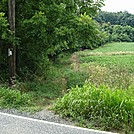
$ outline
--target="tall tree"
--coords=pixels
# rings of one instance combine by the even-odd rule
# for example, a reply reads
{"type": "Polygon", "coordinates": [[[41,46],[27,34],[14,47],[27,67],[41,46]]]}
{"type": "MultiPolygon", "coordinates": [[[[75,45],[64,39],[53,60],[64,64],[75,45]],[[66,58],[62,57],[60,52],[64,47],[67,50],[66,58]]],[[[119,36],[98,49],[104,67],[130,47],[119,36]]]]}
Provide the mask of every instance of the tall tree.
{"type": "MultiPolygon", "coordinates": [[[[15,85],[16,71],[16,47],[14,43],[14,41],[12,41],[10,45],[9,46],[8,50],[9,64],[9,85],[11,86],[15,85]]],[[[15,0],[8,0],[8,8],[9,20],[9,24],[13,40],[15,38],[15,0]]]]}
{"type": "MultiPolygon", "coordinates": [[[[36,74],[40,73],[42,75],[45,71],[49,65],[49,58],[60,53],[64,51],[72,51],[80,49],[82,47],[87,48],[91,48],[95,47],[99,44],[100,45],[103,41],[103,37],[98,25],[92,18],[94,17],[103,4],[103,0],[48,0],[31,0],[33,1],[25,0],[16,0],[16,27],[15,29],[10,28],[13,34],[17,36],[17,41],[19,41],[19,45],[17,46],[18,50],[17,49],[18,54],[17,59],[17,74],[20,74],[26,78],[32,76],[32,74],[36,74]]],[[[15,75],[15,71],[14,69],[11,75],[12,79],[15,75]]],[[[7,0],[4,0],[5,3],[2,5],[6,5],[7,0]]],[[[2,9],[6,6],[0,6],[2,9]]],[[[5,11],[7,16],[6,9],[2,11],[5,11]]],[[[11,45],[13,48],[14,50],[14,45],[11,45]]],[[[15,62],[15,59],[11,60],[15,62]]],[[[13,67],[15,64],[13,62],[13,67]]],[[[15,51],[12,52],[15,54],[15,51]]],[[[15,40],[16,42],[16,37],[15,40]]]]}

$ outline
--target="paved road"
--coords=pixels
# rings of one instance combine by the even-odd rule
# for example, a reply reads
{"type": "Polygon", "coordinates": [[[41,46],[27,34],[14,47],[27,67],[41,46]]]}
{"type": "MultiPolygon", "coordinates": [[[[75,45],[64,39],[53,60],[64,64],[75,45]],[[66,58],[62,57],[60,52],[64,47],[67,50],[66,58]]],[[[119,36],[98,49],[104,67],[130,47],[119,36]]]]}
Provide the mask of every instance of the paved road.
{"type": "Polygon", "coordinates": [[[0,134],[112,134],[112,133],[96,131],[97,130],[92,130],[83,128],[75,127],[67,125],[60,124],[56,123],[34,119],[18,116],[4,113],[0,113],[0,134]]]}

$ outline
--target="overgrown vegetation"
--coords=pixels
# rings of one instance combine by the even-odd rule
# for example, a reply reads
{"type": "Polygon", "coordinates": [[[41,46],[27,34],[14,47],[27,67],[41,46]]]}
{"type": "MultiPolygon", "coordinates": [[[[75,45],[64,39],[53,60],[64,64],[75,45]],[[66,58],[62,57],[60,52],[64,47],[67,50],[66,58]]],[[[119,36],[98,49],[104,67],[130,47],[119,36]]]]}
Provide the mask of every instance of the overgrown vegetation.
{"type": "Polygon", "coordinates": [[[30,2],[28,0],[22,1],[20,0],[16,1],[16,34],[15,40],[6,38],[3,40],[1,39],[6,35],[4,34],[6,31],[10,31],[8,25],[7,21],[8,19],[8,1],[6,0],[0,2],[0,25],[2,29],[0,28],[0,39],[1,45],[0,49],[1,55],[0,61],[1,59],[0,65],[3,69],[0,69],[0,80],[4,80],[4,77],[8,75],[7,72],[7,62],[8,64],[7,55],[7,48],[9,44],[14,43],[17,47],[17,74],[21,80],[26,81],[33,80],[37,76],[46,77],[51,63],[50,59],[55,59],[55,57],[65,51],[72,52],[79,49],[84,47],[88,48],[92,48],[96,47],[100,45],[104,42],[104,33],[100,32],[100,28],[97,22],[92,18],[97,14],[98,10],[103,6],[103,0],[97,0],[99,1],[92,0],[84,1],[74,0],[76,1],[68,0],[52,0],[50,1],[46,0],[42,0],[38,1],[34,0],[30,2]],[[6,30],[3,27],[6,27],[6,30]],[[7,23],[5,26],[5,22],[7,23]],[[2,32],[2,37],[1,36],[2,32]]]}
{"type": "MultiPolygon", "coordinates": [[[[122,116],[117,116],[117,119],[115,119],[114,115],[121,115],[124,107],[126,111],[128,109],[127,113],[131,108],[131,114],[133,114],[133,104],[134,84],[133,86],[134,80],[134,72],[133,67],[134,69],[133,59],[134,55],[130,53],[123,54],[116,51],[116,50],[124,52],[133,52],[133,43],[113,43],[94,50],[93,51],[89,50],[82,51],[75,53],[72,55],[66,53],[59,55],[53,67],[51,67],[50,72],[46,79],[38,77],[34,82],[27,83],[21,88],[27,91],[32,91],[29,93],[33,94],[36,104],[41,106],[47,106],[52,104],[53,100],[67,93],[63,98],[71,93],[72,89],[70,88],[73,87],[74,93],[78,100],[79,97],[82,109],[84,111],[87,107],[84,109],[83,108],[82,104],[87,103],[91,100],[86,101],[86,100],[83,101],[81,96],[85,97],[84,92],[83,85],[87,79],[90,84],[87,84],[87,88],[92,86],[99,98],[98,92],[104,92],[102,99],[108,99],[104,101],[108,103],[113,106],[107,108],[110,109],[105,111],[110,113],[108,114],[109,118],[107,116],[101,117],[102,118],[97,117],[91,120],[89,120],[88,114],[84,117],[76,114],[73,118],[79,122],[78,126],[79,125],[91,128],[97,127],[102,130],[117,131],[121,131],[121,133],[128,133],[133,132],[133,124],[127,124],[127,115],[123,114],[122,116]],[[132,98],[131,99],[131,104],[130,108],[126,107],[130,104],[128,99],[132,98]],[[95,53],[102,52],[101,58],[95,53]],[[118,124],[122,121],[122,126],[118,128],[118,124]],[[115,53],[107,56],[106,54],[113,52],[115,53]],[[76,94],[77,90],[81,90],[82,91],[76,94]],[[114,103],[115,100],[111,99],[117,99],[117,102],[114,103]],[[90,53],[96,54],[91,56],[90,53]],[[119,108],[120,103],[122,106],[120,110],[120,106],[119,108]],[[79,88],[75,88],[77,84],[79,88]],[[105,95],[108,98],[104,98],[105,95]],[[86,61],[85,57],[88,59],[86,61]],[[123,124],[123,119],[125,121],[123,124]],[[113,101],[113,105],[111,104],[113,101]],[[117,107],[117,111],[115,110],[117,107]],[[113,120],[111,119],[113,116],[113,120]],[[119,98],[119,103],[118,101],[119,98]],[[114,114],[113,112],[114,109],[114,114]]],[[[66,101],[67,101],[71,104],[73,103],[72,100],[75,101],[75,97],[70,100],[68,96],[66,101]]],[[[130,117],[131,123],[133,120],[133,116],[130,117]]],[[[61,113],[64,113],[64,107],[61,111],[61,113]]],[[[55,104],[61,106],[62,106],[61,101],[60,104],[55,104]]],[[[65,103],[63,100],[63,105],[67,105],[65,103]]],[[[79,113],[78,109],[76,109],[77,113],[79,113]]],[[[102,108],[105,104],[101,106],[102,108]]],[[[90,88],[88,89],[90,92],[90,88]]],[[[98,108],[99,111],[99,105],[98,108]]]]}
{"type": "Polygon", "coordinates": [[[85,83],[83,87],[79,88],[80,87],[73,88],[62,98],[58,100],[54,106],[55,111],[60,114],[66,117],[72,117],[73,119],[81,121],[83,118],[87,124],[83,123],[85,127],[88,127],[88,123],[90,124],[92,121],[94,126],[99,127],[103,127],[104,130],[113,130],[113,129],[117,130],[126,131],[126,133],[134,130],[134,95],[126,93],[128,92],[132,93],[128,90],[119,90],[121,89],[112,90],[104,86],[100,86],[98,87],[91,85],[93,84],[85,83]]]}
{"type": "Polygon", "coordinates": [[[129,133],[134,132],[133,124],[134,116],[134,95],[133,97],[134,89],[134,72],[133,68],[134,68],[133,60],[134,56],[133,53],[127,53],[129,52],[133,52],[133,43],[113,43],[94,50],[93,51],[89,50],[81,51],[74,54],[71,58],[73,62],[70,66],[74,73],[74,75],[71,75],[70,79],[75,79],[77,82],[78,87],[75,88],[75,84],[70,86],[74,87],[74,88],[70,88],[69,92],[62,98],[57,101],[55,105],[55,111],[64,116],[73,118],[76,122],[77,119],[79,125],[91,128],[97,127],[103,130],[117,131],[123,133],[129,133]],[[83,78],[88,81],[83,87],[80,83],[83,82],[84,84],[83,78]],[[79,78],[80,78],[78,74],[84,74],[80,82],[79,82],[79,78]],[[130,118],[131,122],[129,125],[128,123],[130,118]],[[129,114],[132,115],[129,119],[129,114]],[[129,113],[131,110],[131,114],[129,113]],[[74,78],[72,77],[77,76],[74,78]]]}
{"type": "Polygon", "coordinates": [[[29,94],[25,93],[21,93],[19,90],[15,89],[11,89],[4,87],[0,87],[0,108],[4,107],[5,108],[18,108],[16,109],[23,107],[28,107],[33,106],[34,103],[32,101],[32,96],[29,94]]]}

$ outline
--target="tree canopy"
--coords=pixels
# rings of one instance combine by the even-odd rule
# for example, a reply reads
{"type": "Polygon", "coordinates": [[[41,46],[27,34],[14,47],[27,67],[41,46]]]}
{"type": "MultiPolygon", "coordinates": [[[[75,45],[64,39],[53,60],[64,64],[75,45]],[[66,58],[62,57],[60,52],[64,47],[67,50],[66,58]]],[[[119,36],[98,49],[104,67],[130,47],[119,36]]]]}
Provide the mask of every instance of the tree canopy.
{"type": "Polygon", "coordinates": [[[98,15],[95,18],[95,20],[99,22],[102,28],[107,34],[107,42],[112,42],[110,41],[119,42],[134,42],[134,15],[127,12],[128,11],[120,12],[112,12],[100,11],[98,15]]]}
{"type": "MultiPolygon", "coordinates": [[[[91,48],[96,47],[104,42],[103,38],[104,34],[100,29],[99,25],[96,21],[92,19],[97,13],[103,5],[103,0],[48,0],[31,0],[33,1],[25,0],[20,0],[16,1],[16,36],[15,40],[9,39],[9,35],[4,42],[2,39],[7,31],[9,31],[8,26],[7,19],[8,15],[8,7],[7,0],[2,0],[0,3],[0,11],[2,15],[1,17],[5,22],[0,19],[0,24],[2,25],[7,24],[3,27],[7,30],[0,29],[2,36],[0,37],[3,45],[0,49],[0,53],[1,52],[5,51],[2,55],[6,57],[6,50],[9,43],[14,41],[17,46],[17,62],[18,74],[23,75],[28,73],[33,74],[42,74],[46,70],[50,63],[49,60],[49,56],[53,56],[58,54],[64,51],[73,51],[77,50],[82,47],[87,48],[91,48]]],[[[6,66],[7,63],[5,62],[7,59],[2,58],[0,64],[6,66]]]]}
{"type": "Polygon", "coordinates": [[[118,12],[114,12],[100,11],[98,15],[97,15],[95,19],[100,23],[108,23],[109,22],[113,25],[120,25],[124,26],[128,25],[132,27],[134,27],[134,14],[132,14],[126,11],[122,12],[123,11],[118,12]]]}

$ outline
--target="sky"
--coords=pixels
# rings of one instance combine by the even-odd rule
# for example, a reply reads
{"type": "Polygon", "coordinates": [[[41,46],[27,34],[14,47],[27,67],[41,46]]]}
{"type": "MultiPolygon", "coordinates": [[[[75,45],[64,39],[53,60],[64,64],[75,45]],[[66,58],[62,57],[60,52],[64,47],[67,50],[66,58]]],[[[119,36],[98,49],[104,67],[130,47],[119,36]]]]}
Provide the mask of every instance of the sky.
{"type": "Polygon", "coordinates": [[[134,0],[105,0],[104,4],[105,2],[105,6],[101,9],[104,11],[113,12],[124,11],[128,11],[130,13],[134,14],[134,0]]]}

